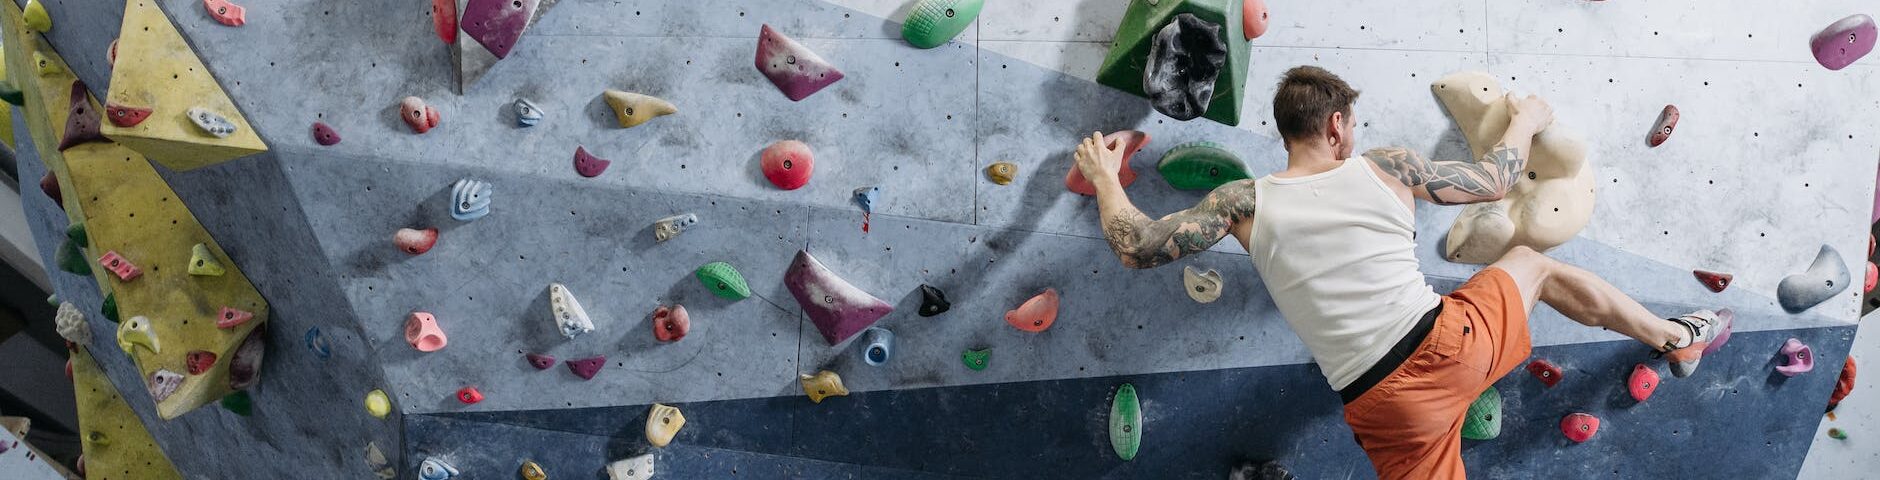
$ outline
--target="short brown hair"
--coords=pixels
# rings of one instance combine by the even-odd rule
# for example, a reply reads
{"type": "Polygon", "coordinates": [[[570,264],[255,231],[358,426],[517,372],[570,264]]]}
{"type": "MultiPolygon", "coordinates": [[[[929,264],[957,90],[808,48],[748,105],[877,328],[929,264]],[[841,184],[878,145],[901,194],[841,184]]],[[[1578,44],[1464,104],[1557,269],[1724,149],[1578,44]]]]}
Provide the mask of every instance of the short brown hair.
{"type": "Polygon", "coordinates": [[[1277,128],[1282,137],[1287,140],[1304,139],[1324,133],[1325,119],[1334,112],[1350,117],[1353,104],[1360,94],[1335,74],[1315,66],[1298,66],[1287,71],[1278,85],[1273,104],[1273,112],[1277,128]]]}

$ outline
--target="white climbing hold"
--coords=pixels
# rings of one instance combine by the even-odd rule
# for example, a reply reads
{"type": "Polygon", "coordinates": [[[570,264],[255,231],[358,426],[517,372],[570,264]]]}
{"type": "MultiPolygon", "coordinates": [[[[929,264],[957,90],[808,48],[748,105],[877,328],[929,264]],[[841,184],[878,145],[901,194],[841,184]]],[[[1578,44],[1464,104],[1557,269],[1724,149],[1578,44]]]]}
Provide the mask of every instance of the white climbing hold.
{"type": "Polygon", "coordinates": [[[606,468],[610,480],[649,480],[655,473],[655,464],[654,455],[649,453],[611,463],[606,468]]]}
{"type": "Polygon", "coordinates": [[[543,113],[535,104],[524,98],[517,98],[513,103],[513,109],[517,119],[517,123],[519,127],[531,127],[536,125],[543,119],[543,113]]]}
{"type": "Polygon", "coordinates": [[[186,114],[194,124],[206,133],[219,138],[226,138],[236,131],[237,127],[225,117],[221,115],[200,107],[187,108],[186,114]]]}
{"type": "Polygon", "coordinates": [[[150,394],[155,402],[160,403],[170,397],[180,386],[184,379],[182,374],[163,369],[159,369],[149,374],[147,387],[150,394]]]}
{"type": "Polygon", "coordinates": [[[119,325],[117,333],[117,341],[120,348],[128,354],[133,352],[133,346],[143,346],[152,353],[161,353],[160,344],[152,329],[150,320],[143,316],[135,316],[119,325]]]}
{"type": "Polygon", "coordinates": [[[92,339],[92,334],[85,317],[74,305],[68,302],[64,302],[59,305],[55,318],[56,330],[61,337],[76,344],[87,345],[92,339]]]}
{"type": "Polygon", "coordinates": [[[453,184],[451,214],[454,219],[461,221],[471,221],[481,218],[489,213],[493,190],[490,183],[466,178],[460,180],[453,184]]]}
{"type": "Polygon", "coordinates": [[[461,473],[452,465],[443,459],[436,457],[429,457],[423,460],[419,468],[418,474],[419,480],[447,480],[461,473]]]}
{"type": "Polygon", "coordinates": [[[1188,295],[1194,300],[1200,303],[1210,303],[1218,299],[1222,292],[1222,280],[1218,271],[1210,269],[1202,272],[1192,266],[1184,266],[1184,285],[1188,295]]]}
{"type": "Polygon", "coordinates": [[[697,223],[699,218],[694,214],[686,213],[667,217],[657,220],[653,229],[657,242],[664,242],[683,233],[687,228],[697,223]]]}
{"type": "Polygon", "coordinates": [[[570,339],[574,339],[580,335],[594,330],[594,326],[585,310],[576,298],[564,285],[557,283],[551,283],[549,287],[552,315],[562,335],[570,339]]]}

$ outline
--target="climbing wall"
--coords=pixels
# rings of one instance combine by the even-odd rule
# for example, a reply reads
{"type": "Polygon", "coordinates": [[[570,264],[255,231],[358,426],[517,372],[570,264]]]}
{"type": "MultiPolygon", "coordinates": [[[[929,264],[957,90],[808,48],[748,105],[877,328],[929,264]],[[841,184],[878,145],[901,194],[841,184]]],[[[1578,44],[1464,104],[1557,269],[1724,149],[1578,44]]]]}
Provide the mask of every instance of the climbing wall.
{"type": "MultiPolygon", "coordinates": [[[[1271,84],[1291,65],[1321,64],[1365,91],[1357,112],[1360,147],[1404,145],[1438,158],[1461,159],[1469,150],[1429,86],[1452,71],[1485,71],[1511,90],[1544,94],[1589,147],[1599,192],[1591,225],[1551,254],[1605,276],[1663,316],[1720,305],[1738,311],[1737,336],[1691,378],[1669,380],[1644,404],[1625,395],[1624,375],[1647,357],[1635,342],[1537,310],[1532,323],[1536,354],[1567,372],[1555,388],[1518,372],[1498,383],[1506,404],[1502,437],[1463,445],[1472,473],[1489,478],[1730,474],[1755,478],[1795,476],[1854,333],[1858,291],[1792,315],[1774,301],[1778,281],[1805,269],[1824,243],[1857,260],[1875,171],[1875,139],[1858,125],[1874,106],[1869,65],[1828,72],[1810,59],[1806,37],[1861,5],[1828,1],[1771,10],[1745,0],[1694,4],[1587,2],[1437,2],[1408,13],[1385,1],[1272,4],[1272,30],[1252,43],[1240,125],[1173,120],[1094,80],[1126,1],[993,1],[955,42],[919,51],[898,38],[908,3],[888,0],[613,2],[565,0],[536,20],[505,57],[467,87],[424,2],[248,2],[244,26],[221,25],[194,0],[133,0],[126,5],[51,6],[50,46],[107,102],[132,90],[124,56],[112,71],[105,53],[127,17],[147,25],[173,24],[266,153],[154,170],[267,302],[269,351],[250,417],[208,407],[162,421],[145,398],[126,398],[181,473],[215,478],[335,472],[350,479],[369,475],[368,444],[408,478],[427,457],[447,461],[472,478],[507,475],[534,459],[554,478],[600,478],[605,463],[650,451],[670,478],[767,477],[1215,478],[1240,458],[1279,459],[1304,477],[1371,476],[1320,373],[1276,311],[1243,252],[1231,241],[1160,270],[1123,270],[1099,235],[1094,201],[1063,190],[1072,142],[1094,130],[1141,129],[1154,139],[1136,158],[1132,200],[1155,215],[1192,205],[1201,193],[1172,190],[1152,167],[1173,146],[1202,139],[1225,145],[1258,176],[1283,168],[1285,155],[1270,121],[1271,84]],[[781,282],[794,254],[805,247],[834,273],[896,308],[877,324],[895,333],[893,357],[881,367],[863,363],[861,339],[829,346],[781,282]],[[801,101],[789,101],[752,66],[758,35],[766,23],[836,65],[846,78],[801,101]],[[776,190],[757,167],[762,149],[785,138],[804,141],[815,151],[815,176],[800,190],[776,190]],[[1110,394],[1128,382],[1143,400],[1143,449],[1132,461],[1117,459],[1107,439],[1110,394]],[[624,130],[601,95],[606,88],[657,96],[679,111],[624,130]],[[1050,287],[1064,304],[1051,330],[1027,334],[1004,324],[1003,313],[1050,287]],[[549,283],[565,284],[593,319],[595,331],[567,340],[550,314],[549,283]],[[467,177],[492,183],[490,214],[469,222],[451,217],[452,184],[467,177]],[[733,264],[754,294],[738,302],[714,296],[692,271],[713,260],[733,264]],[[669,447],[650,447],[641,430],[653,402],[679,406],[689,421],[669,447]],[[1792,378],[1773,373],[1778,347],[1791,336],[1812,345],[1821,368],[1792,378]],[[1200,305],[1182,295],[1182,265],[1220,270],[1227,294],[1200,305]],[[674,303],[690,311],[692,330],[677,343],[655,341],[652,311],[674,303]],[[449,345],[424,353],[406,343],[406,317],[431,312],[449,345]],[[851,395],[809,402],[796,379],[825,369],[841,375],[851,395]],[[1569,412],[1595,413],[1605,422],[1595,439],[1578,445],[1559,436],[1558,419],[1569,412]],[[528,363],[530,352],[566,360],[607,357],[593,379],[528,363]],[[400,120],[403,97],[420,96],[442,122],[421,135],[400,120]],[[392,243],[398,228],[438,228],[436,247],[413,257],[392,243]],[[1664,104],[1685,112],[1676,135],[1656,149],[1644,142],[1664,104]],[[945,290],[953,309],[932,319],[916,316],[922,283],[945,290]],[[670,241],[655,241],[654,221],[685,212],[700,220],[670,241]],[[1731,288],[1714,294],[1691,278],[1693,268],[1735,273],[1731,288]],[[570,168],[577,146],[613,164],[591,179],[570,168]],[[880,186],[866,233],[852,190],[880,186]],[[361,402],[375,388],[389,394],[392,415],[374,419],[361,402]],[[1018,165],[1016,182],[998,186],[981,169],[1001,160],[1018,165]],[[510,104],[523,97],[542,111],[537,126],[520,127],[510,104]],[[962,364],[967,349],[991,351],[983,371],[962,364]],[[311,132],[320,121],[344,140],[323,146],[311,132]],[[467,386],[484,397],[472,405],[458,399],[467,386]]],[[[1478,267],[1444,262],[1440,246],[1458,208],[1418,207],[1419,256],[1433,285],[1446,292],[1478,267]]],[[[27,210],[49,261],[64,219],[45,197],[30,193],[27,210]]],[[[95,313],[101,297],[92,279],[56,273],[61,296],[95,313]]],[[[122,390],[143,386],[127,357],[98,347],[99,362],[122,390]]],[[[47,159],[57,138],[34,135],[20,157],[47,159]]],[[[22,161],[22,178],[36,178],[50,162],[22,161]]]]}

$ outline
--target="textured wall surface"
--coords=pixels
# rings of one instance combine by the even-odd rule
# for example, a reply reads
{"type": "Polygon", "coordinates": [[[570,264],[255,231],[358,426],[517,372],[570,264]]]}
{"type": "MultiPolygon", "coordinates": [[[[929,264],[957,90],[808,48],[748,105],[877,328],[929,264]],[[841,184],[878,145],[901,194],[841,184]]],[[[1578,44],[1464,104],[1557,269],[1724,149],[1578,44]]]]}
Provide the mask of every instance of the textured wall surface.
{"type": "MultiPolygon", "coordinates": [[[[1137,158],[1132,200],[1154,215],[1190,206],[1200,194],[1169,189],[1152,165],[1170,146],[1201,139],[1227,144],[1259,176],[1282,168],[1286,157],[1268,120],[1273,81],[1291,65],[1321,64],[1359,87],[1360,147],[1403,145],[1452,160],[1468,151],[1428,84],[1454,70],[1487,70],[1510,89],[1549,96],[1562,124],[1586,138],[1598,176],[1598,208],[1587,231],[1551,254],[1603,275],[1662,315],[1723,305],[1739,311],[1736,340],[1688,379],[1671,379],[1648,403],[1632,405],[1622,380],[1645,351],[1617,334],[1581,327],[1542,307],[1531,322],[1537,354],[1569,370],[1564,384],[1547,390],[1520,372],[1501,381],[1509,419],[1501,439],[1464,444],[1471,471],[1482,477],[1796,475],[1815,435],[1819,409],[1853,337],[1858,294],[1851,291],[1798,316],[1774,303],[1776,282],[1804,268],[1824,242],[1858,265],[1878,138],[1860,121],[1880,104],[1867,89],[1876,74],[1864,63],[1830,73],[1808,57],[1807,35],[1861,6],[1844,0],[1770,9],[1757,3],[1439,2],[1407,11],[1393,1],[1273,2],[1270,33],[1255,41],[1242,125],[1173,121],[1092,79],[1126,3],[1117,0],[995,0],[956,43],[918,51],[897,39],[906,3],[892,0],[630,2],[561,0],[502,62],[463,95],[454,94],[449,48],[434,37],[426,3],[248,0],[247,26],[220,26],[193,0],[159,2],[273,151],[165,178],[270,303],[269,351],[251,418],[209,408],[160,422],[146,396],[126,396],[185,477],[369,476],[361,451],[373,441],[407,477],[426,455],[448,456],[474,478],[509,476],[524,457],[537,459],[557,478],[599,478],[605,462],[652,450],[672,478],[760,477],[1216,477],[1237,458],[1280,458],[1308,476],[1371,476],[1304,346],[1287,330],[1240,248],[1229,241],[1179,264],[1220,269],[1229,293],[1205,306],[1181,295],[1180,265],[1145,271],[1122,270],[1097,232],[1094,201],[1063,191],[1072,141],[1093,130],[1142,129],[1155,139],[1137,158]],[[826,345],[780,283],[791,256],[805,246],[834,272],[898,308],[879,324],[897,333],[896,357],[884,367],[865,366],[852,345],[826,345]],[[750,65],[761,23],[793,36],[844,70],[848,78],[801,102],[789,102],[750,65]],[[1145,454],[1126,464],[1106,450],[1107,397],[1120,382],[1134,382],[1146,402],[1145,454]],[[802,191],[776,191],[757,170],[758,151],[784,138],[806,141],[817,154],[816,176],[802,191]],[[681,112],[623,131],[599,96],[608,87],[669,99],[681,112]],[[1040,335],[1008,328],[999,316],[1048,286],[1065,296],[1059,323],[1040,335]],[[567,341],[553,329],[545,292],[549,282],[565,283],[594,317],[596,332],[567,341]],[[461,177],[494,183],[493,214],[468,224],[447,218],[449,185],[461,177]],[[757,295],[737,303],[711,296],[690,272],[717,259],[737,265],[757,295]],[[639,433],[647,403],[678,404],[690,422],[671,447],[651,449],[639,433]],[[403,342],[405,315],[431,311],[452,340],[445,350],[421,354],[403,342]],[[1792,336],[1812,343],[1823,367],[1794,379],[1772,374],[1777,346],[1792,336]],[[677,344],[651,340],[651,309],[676,301],[692,311],[693,332],[677,344]],[[609,362],[593,380],[527,366],[527,351],[571,359],[604,353],[609,362]],[[855,394],[813,405],[800,395],[796,374],[836,370],[855,394]],[[416,136],[398,119],[396,103],[417,94],[443,113],[440,128],[416,136]],[[1560,416],[1578,410],[1600,415],[1607,423],[1589,444],[1567,445],[1554,428],[1560,416]],[[398,227],[440,228],[437,248],[413,258],[390,245],[398,227]],[[1644,138],[1664,104],[1677,103],[1685,115],[1670,143],[1647,149],[1644,138]],[[699,214],[701,223],[671,242],[654,243],[650,223],[680,211],[699,214]],[[934,319],[913,316],[922,282],[945,289],[955,308],[934,319]],[[869,234],[848,198],[854,187],[884,188],[869,234]],[[569,165],[577,145],[615,163],[599,178],[580,178],[569,165]],[[516,128],[508,103],[526,96],[547,113],[539,127],[516,128]],[[1689,276],[1693,267],[1736,273],[1731,289],[1713,295],[1689,276]],[[394,415],[368,417],[359,402],[374,387],[392,394],[394,415]],[[980,171],[997,160],[1020,165],[1018,182],[995,186],[980,171]],[[966,370],[959,351],[987,346],[995,352],[986,371],[966,370]],[[314,120],[332,124],[345,141],[323,148],[307,133],[314,120]],[[313,354],[302,340],[316,326],[332,345],[328,358],[313,354]],[[466,407],[451,395],[474,384],[487,399],[466,407]]],[[[52,0],[50,41],[97,94],[109,84],[105,53],[121,22],[121,4],[52,0]]],[[[1441,261],[1440,242],[1458,210],[1422,205],[1416,214],[1424,271],[1445,291],[1476,268],[1441,261]]],[[[64,218],[44,196],[28,192],[25,207],[49,264],[64,218]]],[[[99,299],[89,279],[54,272],[60,296],[96,313],[99,299]]],[[[128,358],[100,347],[97,360],[123,391],[142,391],[128,358]]],[[[36,178],[44,168],[22,144],[21,177],[36,178]]]]}

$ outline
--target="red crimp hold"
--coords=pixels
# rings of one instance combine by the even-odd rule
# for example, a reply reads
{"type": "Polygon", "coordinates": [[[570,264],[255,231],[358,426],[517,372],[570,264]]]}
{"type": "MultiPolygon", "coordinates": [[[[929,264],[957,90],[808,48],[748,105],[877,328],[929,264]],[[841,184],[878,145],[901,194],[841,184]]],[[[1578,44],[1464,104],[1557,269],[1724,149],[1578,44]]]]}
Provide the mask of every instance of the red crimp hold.
{"type": "Polygon", "coordinates": [[[570,360],[564,362],[570,371],[575,375],[585,380],[590,380],[604,367],[606,359],[605,355],[598,355],[596,356],[582,359],[570,360]]]}
{"type": "Polygon", "coordinates": [[[1556,385],[1562,379],[1562,372],[1559,367],[1544,359],[1537,359],[1527,365],[1526,370],[1546,386],[1550,388],[1556,385]]]}
{"type": "Polygon", "coordinates": [[[245,8],[225,0],[203,0],[204,7],[212,18],[225,25],[238,27],[245,24],[245,8]]]}
{"type": "MultiPolygon", "coordinates": [[[[1124,130],[1110,133],[1104,136],[1105,145],[1116,145],[1122,149],[1122,159],[1118,169],[1118,179],[1121,186],[1128,188],[1138,176],[1129,164],[1134,156],[1152,140],[1149,134],[1133,130],[1124,130]]],[[[1072,165],[1066,177],[1066,188],[1075,193],[1088,196],[1096,196],[1095,186],[1081,172],[1076,166],[1072,165]]]]}
{"type": "Polygon", "coordinates": [[[150,108],[133,107],[112,103],[108,103],[106,107],[106,117],[113,125],[123,128],[135,127],[148,118],[154,111],[150,108]]]}
{"type": "Polygon", "coordinates": [[[1700,270],[1694,270],[1694,277],[1707,288],[1714,292],[1722,292],[1728,287],[1733,279],[1733,275],[1728,273],[1723,273],[1700,270]]]}
{"type": "Polygon", "coordinates": [[[457,12],[455,0],[432,0],[432,15],[434,28],[439,38],[446,44],[456,44],[458,30],[457,23],[457,12]]]}
{"type": "Polygon", "coordinates": [[[456,398],[461,402],[465,404],[474,404],[482,401],[484,397],[475,386],[466,386],[456,391],[456,398]]]}
{"type": "Polygon", "coordinates": [[[129,281],[141,276],[141,270],[129,261],[123,258],[116,251],[108,251],[105,255],[99,258],[98,263],[105,268],[112,271],[121,281],[129,281]]]}
{"type": "Polygon", "coordinates": [[[689,314],[682,305],[674,305],[670,307],[661,306],[656,309],[653,315],[653,325],[655,339],[661,342],[674,342],[683,338],[689,331],[689,314]]]}
{"type": "Polygon", "coordinates": [[[1636,365],[1628,380],[1628,389],[1631,396],[1638,402],[1643,402],[1654,393],[1660,382],[1660,375],[1652,368],[1642,363],[1636,365]]]}
{"type": "Polygon", "coordinates": [[[1666,105],[1657,120],[1651,133],[1649,143],[1651,147],[1656,147],[1664,143],[1672,134],[1680,118],[1680,113],[1677,107],[1673,105],[1666,105]]]}
{"type": "Polygon", "coordinates": [[[552,367],[556,363],[557,359],[551,355],[534,353],[529,353],[524,355],[530,365],[539,370],[545,370],[552,367]]]}
{"type": "Polygon", "coordinates": [[[1600,420],[1592,415],[1583,413],[1572,413],[1562,419],[1560,425],[1561,432],[1569,439],[1577,443],[1583,443],[1593,437],[1597,432],[1600,425],[1600,420]]]}
{"type": "Polygon", "coordinates": [[[207,371],[212,368],[217,359],[216,354],[206,351],[199,350],[189,352],[186,357],[186,366],[190,375],[199,375],[207,371]]]}
{"type": "Polygon", "coordinates": [[[216,322],[216,326],[220,329],[227,329],[236,327],[246,323],[253,318],[253,314],[249,312],[225,306],[220,309],[216,322]]]}
{"type": "Polygon", "coordinates": [[[315,122],[312,126],[312,134],[317,144],[324,146],[329,146],[337,144],[342,140],[339,134],[330,126],[322,122],[315,122]]]}

